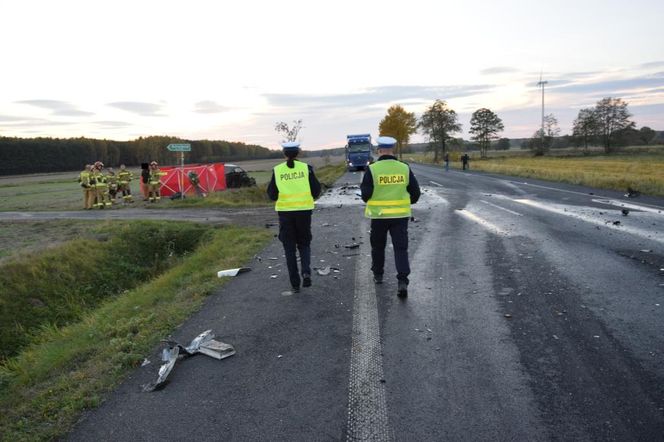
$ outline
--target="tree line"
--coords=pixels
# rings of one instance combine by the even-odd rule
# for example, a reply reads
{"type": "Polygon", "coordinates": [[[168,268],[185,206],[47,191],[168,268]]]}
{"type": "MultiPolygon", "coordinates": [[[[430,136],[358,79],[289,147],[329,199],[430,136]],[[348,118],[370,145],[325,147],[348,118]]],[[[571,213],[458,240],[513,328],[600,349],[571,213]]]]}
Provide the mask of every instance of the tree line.
{"type": "MultiPolygon", "coordinates": [[[[455,111],[449,107],[444,100],[437,100],[417,119],[414,112],[407,112],[401,105],[394,105],[389,108],[386,115],[379,123],[379,135],[393,136],[397,141],[397,152],[400,158],[407,147],[411,135],[421,130],[428,140],[428,150],[434,152],[434,163],[438,161],[449,150],[464,150],[477,148],[482,158],[486,157],[489,148],[502,149],[509,149],[511,145],[510,139],[498,136],[504,129],[504,124],[495,112],[487,108],[477,109],[471,116],[469,133],[472,144],[460,138],[455,138],[454,134],[461,132],[462,126],[455,111]]],[[[530,148],[535,155],[544,155],[551,147],[583,146],[587,148],[589,144],[601,144],[607,153],[611,153],[619,146],[649,144],[655,140],[658,132],[648,127],[643,127],[637,131],[627,108],[628,103],[619,98],[608,97],[598,101],[594,108],[582,109],[574,123],[572,136],[559,137],[560,131],[557,120],[553,114],[545,115],[543,125],[530,138],[522,143],[521,148],[530,148]]]]}
{"type": "Polygon", "coordinates": [[[129,166],[137,166],[144,162],[156,161],[162,164],[175,164],[179,162],[179,153],[171,152],[166,149],[167,145],[173,143],[191,143],[191,152],[185,153],[185,162],[190,163],[202,163],[280,157],[280,152],[257,145],[216,140],[184,140],[180,138],[164,136],[149,136],[130,141],[119,141],[84,138],[26,138],[0,137],[0,175],[53,172],[77,170],[96,161],[102,161],[105,165],[115,166],[122,164],[129,166]]]}

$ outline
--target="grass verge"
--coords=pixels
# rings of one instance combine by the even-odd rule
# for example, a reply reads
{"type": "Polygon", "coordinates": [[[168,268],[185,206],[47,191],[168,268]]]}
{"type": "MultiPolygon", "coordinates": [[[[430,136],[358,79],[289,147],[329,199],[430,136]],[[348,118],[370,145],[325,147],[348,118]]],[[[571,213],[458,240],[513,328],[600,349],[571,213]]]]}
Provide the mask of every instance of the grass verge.
{"type": "Polygon", "coordinates": [[[223,227],[208,232],[193,253],[157,278],[105,302],[93,311],[83,314],[78,322],[61,328],[53,327],[44,328],[36,340],[15,357],[6,361],[0,368],[0,439],[8,441],[37,440],[49,440],[65,434],[73,425],[81,412],[101,403],[103,395],[118,385],[132,368],[136,367],[158,342],[199,307],[207,295],[225,281],[216,278],[216,269],[237,267],[245,262],[271,239],[271,233],[260,229],[223,227]]]}

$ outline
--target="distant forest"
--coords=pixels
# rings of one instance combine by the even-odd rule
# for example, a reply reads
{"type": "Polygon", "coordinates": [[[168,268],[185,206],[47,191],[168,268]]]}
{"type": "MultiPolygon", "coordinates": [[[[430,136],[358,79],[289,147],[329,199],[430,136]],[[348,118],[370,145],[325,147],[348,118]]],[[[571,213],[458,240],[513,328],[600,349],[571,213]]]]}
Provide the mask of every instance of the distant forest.
{"type": "Polygon", "coordinates": [[[281,157],[281,152],[260,146],[228,141],[206,140],[189,141],[173,137],[159,136],[152,136],[125,142],[84,138],[22,138],[0,137],[0,175],[26,174],[78,170],[96,161],[101,161],[107,166],[116,167],[121,164],[129,166],[138,166],[143,162],[156,161],[162,164],[177,164],[179,160],[179,153],[167,151],[167,145],[173,143],[191,143],[192,151],[185,153],[185,161],[190,164],[195,163],[238,161],[243,160],[281,157]]]}

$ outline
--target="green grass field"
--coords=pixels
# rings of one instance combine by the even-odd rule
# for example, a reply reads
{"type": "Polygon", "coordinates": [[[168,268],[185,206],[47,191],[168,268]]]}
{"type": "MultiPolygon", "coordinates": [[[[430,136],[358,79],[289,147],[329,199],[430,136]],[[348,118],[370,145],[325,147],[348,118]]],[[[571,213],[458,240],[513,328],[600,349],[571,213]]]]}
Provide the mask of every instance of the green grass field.
{"type": "MultiPolygon", "coordinates": [[[[534,157],[527,152],[521,151],[519,156],[514,154],[508,156],[503,154],[491,156],[487,159],[479,159],[479,155],[475,154],[471,158],[470,169],[514,176],[541,179],[622,191],[630,187],[648,195],[664,196],[664,148],[638,148],[626,149],[622,153],[607,155],[596,153],[589,155],[552,156],[534,157]]],[[[433,157],[429,154],[406,154],[403,158],[418,162],[431,163],[433,157]]],[[[453,161],[450,167],[458,169],[462,168],[460,162],[453,161]]]]}
{"type": "MultiPolygon", "coordinates": [[[[242,266],[272,238],[272,233],[262,229],[231,227],[216,228],[185,223],[172,223],[175,235],[192,229],[201,231],[204,239],[190,252],[174,250],[172,265],[153,278],[105,298],[102,302],[82,308],[68,325],[56,326],[48,321],[30,334],[29,341],[17,355],[3,361],[0,365],[0,441],[53,440],[65,434],[76,421],[81,412],[99,405],[105,393],[110,391],[151,352],[155,345],[199,308],[206,296],[228,280],[216,278],[216,270],[242,266]]],[[[81,262],[78,254],[69,253],[72,247],[80,247],[82,240],[75,240],[34,256],[35,267],[46,265],[50,276],[61,275],[64,283],[50,287],[67,297],[66,279],[77,275],[70,270],[81,262]]],[[[1,266],[0,271],[24,286],[26,295],[32,293],[31,286],[45,283],[6,270],[16,265],[14,260],[1,266]]],[[[142,236],[144,227],[162,229],[163,223],[141,223],[135,228],[132,223],[124,224],[128,230],[142,236]]],[[[126,236],[125,246],[130,247],[131,235],[119,228],[117,236],[126,236]]],[[[136,251],[120,252],[116,250],[118,258],[136,256],[136,251]]],[[[111,223],[105,244],[113,242],[114,227],[111,223]]],[[[34,264],[24,262],[25,267],[34,264]]]]}

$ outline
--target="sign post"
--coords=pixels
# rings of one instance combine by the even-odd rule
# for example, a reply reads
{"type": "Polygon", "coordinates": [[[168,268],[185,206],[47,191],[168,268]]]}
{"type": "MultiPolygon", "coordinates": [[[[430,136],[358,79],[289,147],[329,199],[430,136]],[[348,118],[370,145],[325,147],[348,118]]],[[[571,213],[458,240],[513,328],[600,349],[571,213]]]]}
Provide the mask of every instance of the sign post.
{"type": "Polygon", "coordinates": [[[176,143],[174,144],[169,144],[167,147],[168,150],[174,152],[180,152],[180,166],[181,168],[180,175],[178,178],[178,183],[180,195],[180,199],[184,199],[184,152],[191,152],[191,144],[187,143],[176,143]]]}

